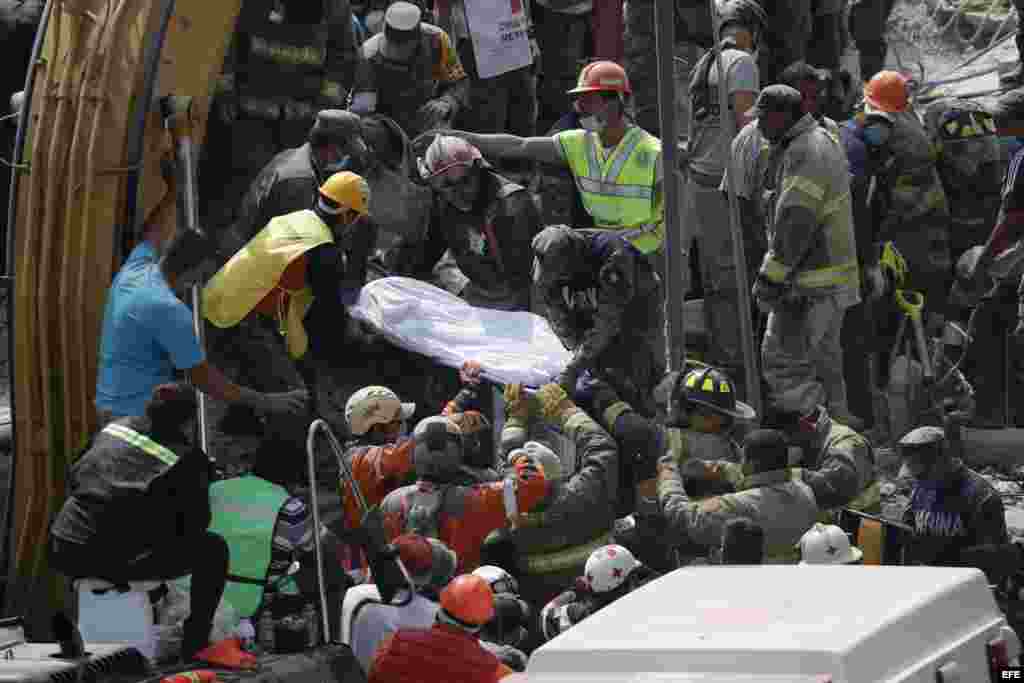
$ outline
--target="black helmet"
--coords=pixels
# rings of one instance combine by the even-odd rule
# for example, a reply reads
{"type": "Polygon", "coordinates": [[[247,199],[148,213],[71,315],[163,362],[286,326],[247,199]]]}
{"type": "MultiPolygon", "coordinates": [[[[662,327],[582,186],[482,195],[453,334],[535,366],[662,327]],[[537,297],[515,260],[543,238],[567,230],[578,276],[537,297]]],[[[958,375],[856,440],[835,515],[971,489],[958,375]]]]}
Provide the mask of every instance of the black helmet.
{"type": "Polygon", "coordinates": [[[423,419],[416,425],[413,435],[415,444],[412,464],[418,478],[442,483],[450,481],[458,476],[464,461],[464,447],[462,433],[456,424],[444,416],[434,416],[423,419]]]}
{"type": "Polygon", "coordinates": [[[718,6],[718,12],[720,19],[720,30],[729,24],[736,23],[753,30],[756,34],[761,35],[765,31],[767,16],[761,5],[754,0],[726,0],[718,6]]]}
{"type": "Polygon", "coordinates": [[[756,413],[752,407],[737,400],[734,385],[724,372],[710,367],[688,371],[682,381],[682,391],[689,402],[707,407],[719,413],[739,419],[749,420],[756,417],[756,413]]]}
{"type": "Polygon", "coordinates": [[[343,144],[353,139],[362,137],[362,122],[358,115],[345,110],[331,109],[326,109],[318,112],[315,122],[308,135],[308,141],[315,146],[332,143],[343,144]]]}

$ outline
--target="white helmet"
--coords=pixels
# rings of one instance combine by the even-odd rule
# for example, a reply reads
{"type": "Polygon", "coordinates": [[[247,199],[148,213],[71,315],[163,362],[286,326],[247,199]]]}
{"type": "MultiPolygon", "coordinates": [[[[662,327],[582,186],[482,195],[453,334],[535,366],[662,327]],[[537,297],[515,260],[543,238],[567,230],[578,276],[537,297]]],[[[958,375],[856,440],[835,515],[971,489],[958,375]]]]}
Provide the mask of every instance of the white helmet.
{"type": "Polygon", "coordinates": [[[483,565],[474,570],[472,574],[480,577],[487,581],[495,595],[502,594],[506,594],[519,595],[519,589],[517,581],[505,570],[499,567],[491,565],[483,565]]]}
{"type": "Polygon", "coordinates": [[[851,545],[846,533],[839,526],[816,523],[811,529],[804,534],[800,541],[801,560],[800,565],[819,564],[852,564],[861,560],[863,553],[859,548],[851,545]]]}
{"type": "Polygon", "coordinates": [[[358,436],[365,434],[376,424],[385,424],[398,420],[407,420],[415,413],[416,403],[402,403],[397,396],[391,389],[381,386],[367,386],[354,393],[348,400],[345,407],[345,419],[351,433],[358,436]]]}
{"type": "Polygon", "coordinates": [[[641,565],[629,550],[620,545],[610,544],[597,549],[591,554],[586,563],[585,568],[584,580],[592,592],[601,593],[612,591],[624,583],[632,571],[641,565]]]}

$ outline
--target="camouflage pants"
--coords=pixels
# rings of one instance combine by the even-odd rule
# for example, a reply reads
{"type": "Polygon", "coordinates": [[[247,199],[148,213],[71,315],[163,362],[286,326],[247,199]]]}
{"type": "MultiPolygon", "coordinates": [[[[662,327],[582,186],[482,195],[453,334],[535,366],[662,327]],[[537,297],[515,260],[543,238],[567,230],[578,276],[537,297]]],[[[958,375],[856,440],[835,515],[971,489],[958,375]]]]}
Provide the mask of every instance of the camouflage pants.
{"type": "MultiPolygon", "coordinates": [[[[660,138],[660,123],[658,106],[658,77],[655,29],[654,3],[647,0],[633,0],[629,3],[625,41],[625,66],[632,85],[634,112],[637,124],[654,135],[660,138]]],[[[680,41],[677,35],[674,64],[675,74],[676,123],[679,136],[683,138],[688,137],[689,105],[689,83],[692,69],[704,51],[694,43],[680,41]]]]}
{"type": "Polygon", "coordinates": [[[761,351],[764,376],[769,386],[769,404],[779,411],[796,412],[804,416],[819,405],[846,406],[846,388],[842,370],[841,328],[847,307],[835,295],[811,298],[806,310],[796,311],[779,306],[769,314],[761,351]]]}
{"type": "Polygon", "coordinates": [[[538,101],[537,130],[546,131],[570,109],[571,101],[567,91],[575,87],[579,71],[590,53],[591,33],[590,14],[572,15],[551,11],[534,2],[533,9],[533,19],[538,45],[542,54],[542,77],[537,89],[538,101]]]}
{"type": "Polygon", "coordinates": [[[458,42],[459,57],[471,81],[471,103],[466,112],[460,115],[461,122],[467,130],[483,134],[508,133],[523,137],[534,136],[537,113],[536,82],[531,67],[526,67],[485,79],[479,78],[471,39],[463,39],[458,42]]]}

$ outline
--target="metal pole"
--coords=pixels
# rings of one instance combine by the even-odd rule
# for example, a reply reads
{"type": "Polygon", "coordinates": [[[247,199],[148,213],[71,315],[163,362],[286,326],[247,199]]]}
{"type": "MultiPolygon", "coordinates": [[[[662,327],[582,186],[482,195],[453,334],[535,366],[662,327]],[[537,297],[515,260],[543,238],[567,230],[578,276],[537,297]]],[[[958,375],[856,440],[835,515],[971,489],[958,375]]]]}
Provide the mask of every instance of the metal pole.
{"type": "Polygon", "coordinates": [[[664,221],[665,231],[665,280],[668,329],[669,370],[682,370],[685,360],[683,306],[683,294],[682,290],[684,270],[688,265],[683,258],[682,232],[679,211],[680,188],[678,168],[678,138],[675,111],[674,57],[675,31],[674,3],[663,0],[654,0],[654,18],[657,56],[659,120],[662,140],[664,221]]]}
{"type": "MultiPolygon", "coordinates": [[[[163,116],[174,140],[177,171],[180,185],[178,196],[179,220],[179,229],[201,233],[198,217],[198,191],[196,178],[197,158],[193,136],[191,113],[192,97],[167,96],[160,100],[163,116]]],[[[208,404],[206,394],[196,387],[197,405],[197,437],[201,449],[212,459],[209,448],[208,404]]],[[[191,286],[190,297],[193,319],[193,328],[201,349],[205,349],[205,334],[201,303],[201,287],[198,283],[191,286]]]]}
{"type": "MultiPolygon", "coordinates": [[[[760,376],[755,348],[751,311],[750,286],[747,275],[745,250],[738,198],[736,194],[736,174],[729,172],[727,187],[730,226],[736,275],[737,299],[747,401],[761,417],[762,413],[760,376]]],[[[721,51],[721,27],[714,0],[708,0],[714,27],[715,40],[714,47],[718,80],[721,144],[726,145],[727,167],[731,164],[731,151],[729,142],[735,137],[735,118],[730,112],[727,86],[721,51]]]]}
{"type": "MultiPolygon", "coordinates": [[[[319,508],[318,486],[315,469],[315,443],[317,431],[323,428],[329,439],[333,449],[336,445],[336,440],[327,423],[320,418],[311,423],[307,435],[307,457],[308,473],[310,484],[310,495],[314,526],[314,542],[318,589],[318,594],[321,610],[321,626],[320,635],[321,643],[329,642],[330,638],[328,614],[328,608],[323,567],[323,557],[319,508]]],[[[359,493],[360,503],[365,504],[359,493]]]]}

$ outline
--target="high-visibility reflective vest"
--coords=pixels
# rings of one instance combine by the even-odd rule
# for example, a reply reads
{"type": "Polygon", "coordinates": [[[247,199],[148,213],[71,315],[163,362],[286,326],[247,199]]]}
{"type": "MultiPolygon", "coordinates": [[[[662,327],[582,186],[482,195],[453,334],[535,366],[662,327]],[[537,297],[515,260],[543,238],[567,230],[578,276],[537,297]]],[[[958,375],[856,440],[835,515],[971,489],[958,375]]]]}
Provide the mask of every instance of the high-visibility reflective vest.
{"type": "MultiPolygon", "coordinates": [[[[209,530],[221,536],[228,544],[230,555],[228,578],[222,598],[236,609],[243,618],[251,617],[257,612],[261,604],[270,566],[275,525],[281,508],[290,497],[286,489],[261,478],[251,475],[220,481],[210,487],[211,523],[209,530]]],[[[281,589],[281,593],[296,592],[290,578],[281,589]]]]}
{"type": "Polygon", "coordinates": [[[281,281],[288,266],[307,252],[323,244],[335,242],[330,229],[312,210],[302,210],[274,218],[215,274],[203,291],[203,312],[210,322],[220,328],[233,327],[249,314],[267,295],[278,290],[280,295],[277,318],[280,329],[286,337],[288,350],[292,358],[302,358],[308,347],[308,340],[303,321],[313,301],[313,294],[307,282],[298,290],[285,289],[281,281]]]}
{"type": "Polygon", "coordinates": [[[618,145],[606,159],[599,161],[602,155],[600,139],[596,133],[578,129],[558,133],[555,137],[573,174],[585,208],[593,218],[598,228],[618,231],[643,254],[658,252],[664,239],[664,213],[663,200],[654,196],[657,168],[662,148],[661,141],[640,128],[634,126],[629,129],[618,145]]]}

